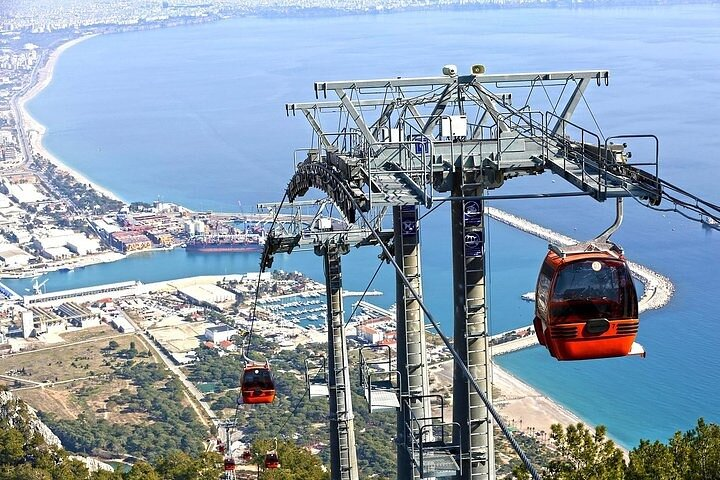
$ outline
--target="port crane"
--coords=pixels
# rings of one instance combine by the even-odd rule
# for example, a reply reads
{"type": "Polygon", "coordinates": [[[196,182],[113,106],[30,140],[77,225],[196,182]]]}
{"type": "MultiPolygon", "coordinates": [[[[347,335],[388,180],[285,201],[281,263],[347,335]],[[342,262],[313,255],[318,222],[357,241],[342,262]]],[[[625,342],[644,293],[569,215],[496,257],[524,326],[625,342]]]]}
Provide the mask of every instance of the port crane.
{"type": "Polygon", "coordinates": [[[398,479],[450,477],[465,480],[495,479],[493,423],[505,434],[534,479],[540,477],[492,405],[492,370],[487,329],[485,218],[485,200],[588,196],[600,202],[631,197],[656,210],[665,198],[684,216],[720,220],[720,209],[659,178],[659,140],[653,135],[602,136],[571,121],[589,86],[609,86],[610,72],[605,70],[496,74],[487,74],[483,65],[472,65],[469,74],[459,74],[456,65],[446,65],[439,76],[315,82],[315,101],[286,104],[288,116],[304,115],[313,131],[313,145],[300,151],[306,157],[298,161],[279,208],[290,208],[312,188],[322,191],[332,202],[344,222],[324,231],[271,229],[263,251],[262,268],[269,268],[276,253],[290,253],[304,242],[323,257],[326,278],[330,388],[331,471],[333,479],[358,479],[352,413],[346,381],[347,361],[340,292],[342,286],[341,259],[352,243],[345,231],[364,229],[368,234],[354,245],[377,245],[397,272],[397,432],[398,479]],[[418,213],[420,207],[428,208],[450,201],[454,312],[454,344],[445,336],[423,301],[418,213]],[[433,416],[425,347],[425,322],[432,324],[454,357],[452,421],[433,416]],[[565,180],[566,191],[494,194],[507,180],[551,172],[565,180]],[[376,211],[391,212],[392,227],[387,229],[376,211]]]}

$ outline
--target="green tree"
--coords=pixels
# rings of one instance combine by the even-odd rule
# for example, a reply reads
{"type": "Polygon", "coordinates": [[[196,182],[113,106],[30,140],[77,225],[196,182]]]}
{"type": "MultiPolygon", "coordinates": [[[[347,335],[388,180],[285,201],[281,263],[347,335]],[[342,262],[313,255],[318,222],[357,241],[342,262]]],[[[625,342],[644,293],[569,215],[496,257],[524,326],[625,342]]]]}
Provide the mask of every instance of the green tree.
{"type": "Polygon", "coordinates": [[[674,456],[670,449],[665,445],[658,441],[651,443],[647,440],[641,440],[640,445],[631,451],[629,457],[629,462],[625,477],[628,480],[679,480],[682,478],[674,462],[674,456]]]}
{"type": "Polygon", "coordinates": [[[0,430],[0,465],[18,465],[24,460],[25,454],[24,447],[25,439],[22,433],[18,430],[14,428],[0,430]]]}
{"type": "Polygon", "coordinates": [[[275,443],[267,439],[261,439],[253,443],[252,448],[254,463],[258,465],[262,471],[259,478],[263,480],[329,480],[329,473],[323,470],[321,459],[307,450],[287,441],[277,443],[277,452],[281,467],[277,469],[264,469],[264,459],[268,451],[275,450],[275,443]]]}
{"type": "Polygon", "coordinates": [[[217,453],[207,452],[201,454],[197,457],[193,457],[183,452],[175,451],[165,456],[160,458],[156,465],[156,470],[159,474],[161,478],[171,480],[216,480],[221,473],[220,464],[221,458],[217,453]]]}
{"type": "Polygon", "coordinates": [[[593,433],[579,422],[577,425],[569,425],[565,430],[559,423],[551,426],[551,437],[554,441],[557,448],[558,458],[553,460],[549,464],[547,478],[554,480],[610,480],[623,479],[625,466],[622,451],[616,447],[612,441],[606,438],[606,427],[598,426],[593,433]]]}
{"type": "Polygon", "coordinates": [[[639,445],[630,454],[630,460],[627,470],[626,478],[633,480],[707,480],[720,479],[720,425],[707,423],[700,417],[695,428],[685,433],[676,432],[667,445],[657,442],[651,443],[646,440],[642,440],[639,445]]]}
{"type": "Polygon", "coordinates": [[[132,468],[124,476],[124,480],[161,480],[160,476],[151,465],[146,462],[139,462],[134,464],[132,468]]]}

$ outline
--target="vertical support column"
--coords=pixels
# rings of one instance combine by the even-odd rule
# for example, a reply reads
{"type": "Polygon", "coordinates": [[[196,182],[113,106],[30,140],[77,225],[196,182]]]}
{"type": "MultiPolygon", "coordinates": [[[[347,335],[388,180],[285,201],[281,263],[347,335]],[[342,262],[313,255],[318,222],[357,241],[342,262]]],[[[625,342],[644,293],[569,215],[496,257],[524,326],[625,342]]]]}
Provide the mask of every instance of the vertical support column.
{"type": "Polygon", "coordinates": [[[323,256],[326,281],[328,336],[329,409],[331,465],[331,479],[336,480],[358,480],[358,475],[353,412],[351,396],[348,355],[344,324],[341,263],[341,255],[348,252],[346,246],[329,242],[316,248],[315,253],[323,256]]]}
{"type": "MultiPolygon", "coordinates": [[[[428,367],[427,362],[424,317],[418,301],[399,278],[396,283],[397,367],[400,374],[400,389],[401,399],[397,419],[397,455],[398,461],[397,476],[398,480],[420,478],[418,471],[414,468],[412,454],[413,447],[410,437],[411,430],[419,425],[410,418],[421,419],[429,417],[429,400],[425,397],[429,392],[428,367]]],[[[417,206],[393,206],[395,259],[409,282],[418,294],[422,295],[419,236],[417,206]]]]}
{"type": "MultiPolygon", "coordinates": [[[[485,280],[485,258],[483,201],[472,200],[451,203],[454,291],[454,346],[488,399],[492,400],[491,359],[488,343],[485,280]]],[[[495,480],[493,435],[491,419],[488,410],[463,375],[457,365],[454,370],[453,420],[460,425],[460,432],[454,432],[455,441],[460,441],[462,446],[462,480],[495,480]]],[[[482,196],[483,188],[474,186],[468,191],[462,187],[462,173],[458,172],[454,181],[453,196],[482,196]]]]}

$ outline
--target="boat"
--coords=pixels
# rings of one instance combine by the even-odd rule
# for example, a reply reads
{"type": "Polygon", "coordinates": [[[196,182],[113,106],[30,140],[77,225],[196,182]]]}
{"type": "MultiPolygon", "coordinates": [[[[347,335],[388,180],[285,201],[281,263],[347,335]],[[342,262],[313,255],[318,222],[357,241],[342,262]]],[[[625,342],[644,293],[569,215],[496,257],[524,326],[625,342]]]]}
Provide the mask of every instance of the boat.
{"type": "Polygon", "coordinates": [[[706,215],[702,215],[700,219],[703,226],[703,227],[708,228],[717,229],[715,230],[720,230],[720,222],[716,221],[715,219],[711,217],[706,215]]]}
{"type": "Polygon", "coordinates": [[[263,252],[265,238],[263,234],[249,233],[238,233],[240,234],[216,235],[197,235],[189,239],[185,246],[186,251],[191,252],[207,253],[222,252],[263,252]]]}

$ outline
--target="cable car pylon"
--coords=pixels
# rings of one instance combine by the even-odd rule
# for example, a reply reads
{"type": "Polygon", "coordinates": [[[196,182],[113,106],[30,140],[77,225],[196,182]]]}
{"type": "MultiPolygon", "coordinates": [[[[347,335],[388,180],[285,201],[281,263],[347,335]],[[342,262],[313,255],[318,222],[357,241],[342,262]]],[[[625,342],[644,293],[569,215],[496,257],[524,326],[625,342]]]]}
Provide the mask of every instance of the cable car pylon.
{"type": "MultiPolygon", "coordinates": [[[[270,267],[275,254],[311,249],[322,258],[325,275],[327,306],[326,318],[328,329],[327,372],[327,391],[329,399],[329,414],[331,476],[332,480],[359,480],[354,424],[354,416],[350,384],[349,360],[345,330],[341,257],[349,252],[350,246],[373,245],[379,241],[369,227],[381,230],[386,209],[373,209],[370,226],[352,225],[346,218],[337,216],[337,211],[332,208],[332,202],[326,199],[319,200],[257,204],[259,209],[275,211],[277,219],[268,235],[262,257],[261,269],[270,267]]],[[[388,241],[392,233],[380,231],[380,241],[388,241]]],[[[308,377],[308,395],[313,396],[313,385],[308,377]]]]}
{"type": "Polygon", "coordinates": [[[330,409],[329,417],[330,427],[331,472],[335,472],[333,477],[345,480],[359,480],[354,427],[354,416],[351,393],[348,351],[345,333],[345,324],[343,304],[341,256],[348,252],[349,246],[343,242],[327,241],[315,246],[315,253],[323,258],[326,281],[328,336],[329,403],[330,409]]]}
{"type": "MultiPolygon", "coordinates": [[[[488,346],[488,306],[486,300],[484,201],[490,199],[588,196],[598,201],[631,196],[654,208],[665,198],[689,211],[715,218],[720,209],[658,179],[658,140],[652,134],[605,138],[570,121],[577,105],[587,105],[583,94],[592,83],[608,86],[609,71],[599,70],[498,74],[486,74],[483,65],[472,65],[471,74],[461,76],[454,65],[445,65],[442,76],[315,82],[314,87],[316,101],[286,104],[287,115],[304,114],[314,132],[314,142],[303,161],[297,162],[285,193],[291,203],[314,187],[324,192],[343,217],[343,230],[356,232],[359,223],[373,234],[353,245],[379,245],[396,270],[398,306],[405,306],[406,335],[398,337],[398,362],[408,362],[400,369],[401,403],[408,410],[398,417],[398,423],[408,422],[398,440],[411,455],[399,455],[398,480],[414,477],[452,476],[460,480],[495,480],[493,420],[510,442],[534,479],[540,478],[492,405],[492,368],[488,346]],[[451,202],[454,294],[454,344],[449,342],[422,301],[419,265],[416,274],[406,268],[397,253],[405,246],[419,249],[419,244],[403,243],[402,224],[394,224],[394,255],[388,247],[389,234],[375,220],[374,210],[391,208],[399,215],[421,205],[430,208],[439,202],[451,202]],[[420,413],[427,403],[423,391],[422,374],[411,380],[411,368],[422,363],[422,342],[410,333],[415,322],[410,293],[447,346],[455,362],[453,404],[453,440],[443,445],[422,424],[437,420],[420,413]],[[507,179],[550,172],[562,177],[571,191],[529,192],[506,195],[487,195],[489,191],[501,188],[507,179]],[[526,103],[513,106],[511,90],[519,90],[526,103]],[[639,161],[631,158],[627,143],[640,146],[639,161]],[[457,466],[453,471],[436,453],[447,454],[457,466]],[[345,125],[340,132],[323,130],[322,125],[345,125]]],[[[274,252],[290,252],[303,243],[324,244],[325,239],[311,224],[308,235],[304,229],[268,236],[262,267],[268,267],[274,252]]],[[[332,223],[328,236],[338,235],[332,223]]]]}

